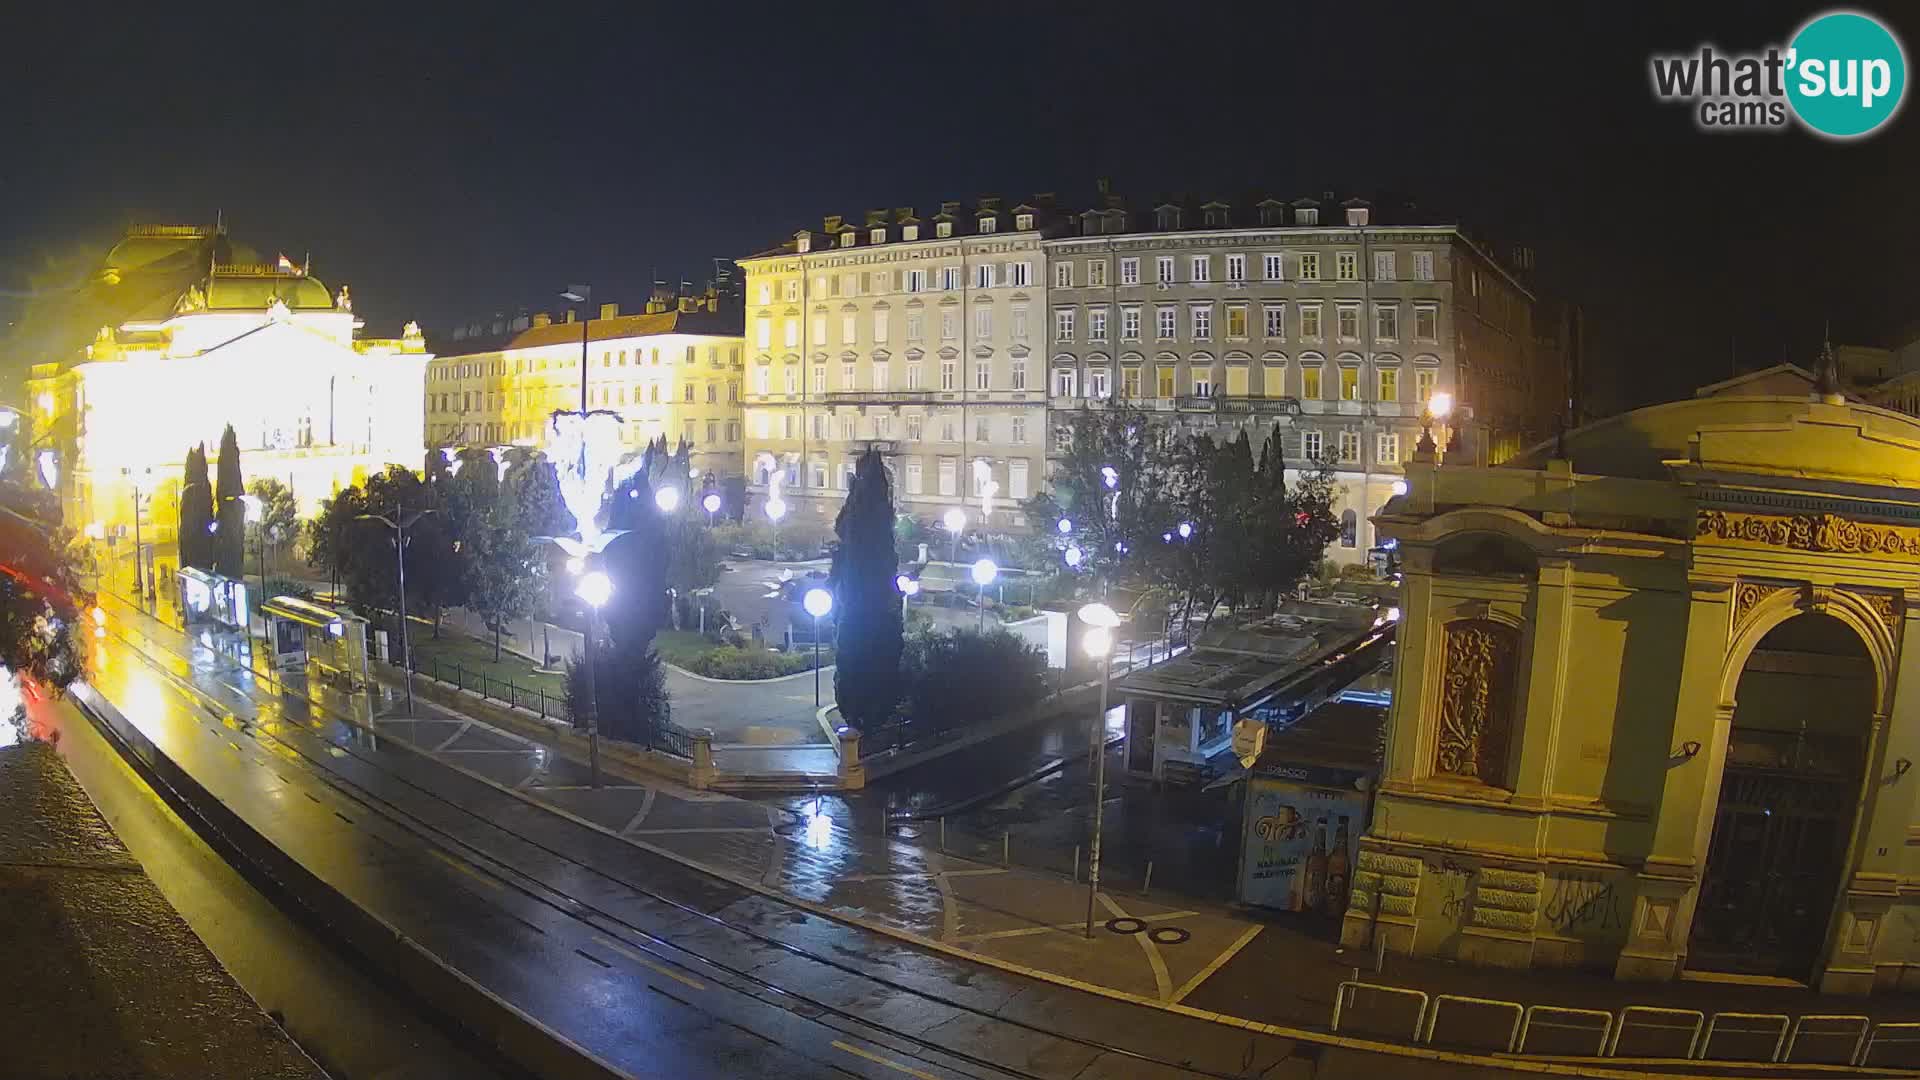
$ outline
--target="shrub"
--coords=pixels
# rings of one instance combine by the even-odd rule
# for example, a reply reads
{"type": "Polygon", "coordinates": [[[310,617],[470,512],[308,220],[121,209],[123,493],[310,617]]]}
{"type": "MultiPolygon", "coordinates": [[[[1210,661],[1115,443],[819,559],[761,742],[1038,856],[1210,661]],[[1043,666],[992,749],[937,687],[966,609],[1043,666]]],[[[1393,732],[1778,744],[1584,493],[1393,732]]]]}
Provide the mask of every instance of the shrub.
{"type": "Polygon", "coordinates": [[[996,628],[983,635],[970,631],[914,634],[908,638],[902,662],[907,689],[906,711],[913,720],[929,723],[939,731],[1008,714],[1039,701],[1046,694],[1044,653],[1018,636],[996,628]]]}
{"type": "MultiPolygon", "coordinates": [[[[809,649],[786,654],[760,649],[721,646],[706,650],[686,659],[681,665],[695,674],[710,678],[734,680],[745,680],[773,678],[809,670],[813,664],[813,652],[809,649]]],[[[833,663],[831,649],[821,649],[822,666],[833,663]]]]}

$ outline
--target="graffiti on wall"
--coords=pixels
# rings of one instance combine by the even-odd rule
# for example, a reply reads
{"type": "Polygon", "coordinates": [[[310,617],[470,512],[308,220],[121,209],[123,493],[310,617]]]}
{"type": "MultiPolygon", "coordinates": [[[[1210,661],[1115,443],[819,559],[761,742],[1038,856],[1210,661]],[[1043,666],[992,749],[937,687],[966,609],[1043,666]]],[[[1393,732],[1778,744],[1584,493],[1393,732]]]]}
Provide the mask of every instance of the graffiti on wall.
{"type": "Polygon", "coordinates": [[[1628,904],[1618,888],[1619,880],[1590,872],[1567,872],[1554,877],[1542,914],[1549,926],[1559,933],[1579,937],[1590,937],[1624,932],[1627,927],[1628,904]]]}

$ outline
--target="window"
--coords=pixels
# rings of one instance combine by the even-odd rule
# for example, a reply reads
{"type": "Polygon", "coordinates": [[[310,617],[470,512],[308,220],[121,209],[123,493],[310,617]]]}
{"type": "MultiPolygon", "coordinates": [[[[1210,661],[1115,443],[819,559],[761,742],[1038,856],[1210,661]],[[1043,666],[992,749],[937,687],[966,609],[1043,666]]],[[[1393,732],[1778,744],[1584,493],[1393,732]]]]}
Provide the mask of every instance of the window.
{"type": "Polygon", "coordinates": [[[695,400],[695,387],[690,383],[686,383],[683,388],[683,402],[692,404],[695,400]]]}
{"type": "Polygon", "coordinates": [[[800,291],[801,283],[799,279],[791,279],[784,283],[785,298],[787,302],[798,302],[800,299],[800,291]]]}
{"type": "Polygon", "coordinates": [[[891,438],[891,417],[885,413],[877,413],[873,421],[875,438],[885,440],[891,438]]]}
{"type": "Polygon", "coordinates": [[[1323,460],[1323,437],[1320,431],[1307,431],[1302,433],[1302,456],[1308,461],[1317,463],[1323,460]]]}
{"type": "Polygon", "coordinates": [[[944,341],[953,340],[957,335],[957,317],[954,311],[942,311],[940,317],[940,338],[944,341]]]}
{"type": "Polygon", "coordinates": [[[1303,226],[1313,226],[1318,224],[1318,209],[1313,207],[1296,208],[1296,224],[1303,226]]]}
{"type": "Polygon", "coordinates": [[[1339,368],[1340,400],[1347,401],[1356,401],[1360,400],[1359,387],[1359,368],[1354,365],[1344,365],[1339,368]]]}
{"type": "Polygon", "coordinates": [[[710,382],[706,386],[706,400],[708,404],[713,404],[717,403],[717,396],[718,384],[710,382]]]}
{"type": "Polygon", "coordinates": [[[957,389],[957,376],[956,372],[957,366],[954,361],[949,360],[941,362],[941,383],[940,390],[945,391],[953,391],[957,389]]]}
{"type": "Polygon", "coordinates": [[[1029,497],[1028,480],[1028,462],[1022,458],[1008,462],[1008,497],[1013,500],[1021,500],[1029,497]]]}
{"type": "Polygon", "coordinates": [[[1026,429],[1027,419],[1023,416],[1014,416],[1010,422],[1010,442],[1015,445],[1024,445],[1026,441],[1026,429]]]}
{"type": "Polygon", "coordinates": [[[974,435],[974,442],[979,443],[991,443],[991,421],[989,417],[977,417],[974,435]]]}
{"type": "Polygon", "coordinates": [[[990,263],[982,263],[975,266],[975,288],[985,289],[994,287],[996,278],[995,265],[990,263]]]}
{"type": "Polygon", "coordinates": [[[1277,253],[1267,253],[1262,256],[1263,279],[1269,281],[1278,281],[1283,279],[1282,256],[1277,253]]]}
{"type": "Polygon", "coordinates": [[[1055,311],[1055,329],[1054,340],[1061,342],[1071,342],[1074,337],[1075,312],[1071,309],[1061,309],[1055,311]]]}
{"type": "Polygon", "coordinates": [[[978,232],[982,234],[990,234],[997,232],[997,219],[992,216],[983,216],[978,219],[978,232]]]}
{"type": "Polygon", "coordinates": [[[906,367],[907,390],[919,390],[923,388],[923,364],[918,361],[909,361],[906,367]]]}
{"type": "Polygon", "coordinates": [[[1415,398],[1424,405],[1431,397],[1434,392],[1437,380],[1437,371],[1430,368],[1423,368],[1415,370],[1415,398]]]}
{"type": "Polygon", "coordinates": [[[1384,281],[1390,281],[1396,279],[1395,255],[1394,251],[1375,251],[1373,255],[1373,268],[1375,280],[1384,281]]]}
{"type": "Polygon", "coordinates": [[[1056,287],[1068,288],[1073,286],[1073,267],[1071,262],[1063,260],[1054,263],[1054,283],[1056,287]]]}
{"type": "Polygon", "coordinates": [[[1385,402],[1397,401],[1399,396],[1398,391],[1398,369],[1391,367],[1382,367],[1377,370],[1377,378],[1378,390],[1377,400],[1385,402]]]}
{"type": "Polygon", "coordinates": [[[1346,463],[1358,462],[1360,453],[1360,437],[1358,432],[1351,430],[1344,430],[1339,433],[1338,445],[1339,461],[1346,463]]]}
{"type": "Polygon", "coordinates": [[[1126,341],[1140,341],[1140,309],[1136,306],[1121,307],[1122,322],[1121,331],[1121,340],[1126,341]]]}
{"type": "Polygon", "coordinates": [[[770,320],[765,317],[756,318],[755,331],[756,347],[761,350],[768,350],[771,346],[771,331],[770,320]]]}
{"type": "Polygon", "coordinates": [[[1135,257],[1128,257],[1120,260],[1120,285],[1125,286],[1137,286],[1139,282],[1139,259],[1135,257]]]}
{"type": "Polygon", "coordinates": [[[737,404],[740,399],[740,385],[738,381],[729,381],[728,386],[728,400],[730,404],[737,404]]]}
{"type": "Polygon", "coordinates": [[[795,437],[795,417],[790,414],[782,416],[783,424],[783,438],[790,440],[795,437]]]}
{"type": "MultiPolygon", "coordinates": [[[[827,467],[824,459],[816,459],[810,465],[811,478],[810,482],[811,486],[817,489],[824,489],[827,485],[827,467]]],[[[842,235],[851,235],[850,232],[842,235]]]]}
{"type": "Polygon", "coordinates": [[[958,441],[956,423],[955,419],[951,416],[942,418],[941,429],[941,437],[942,441],[950,443],[958,441]]]}
{"type": "Polygon", "coordinates": [[[761,365],[754,370],[754,393],[761,395],[766,395],[770,393],[770,368],[761,365]]]}
{"type": "Polygon", "coordinates": [[[826,367],[822,365],[815,365],[812,370],[812,393],[816,395],[824,395],[827,391],[826,367]]]}
{"type": "Polygon", "coordinates": [[[918,293],[926,290],[926,271],[922,269],[912,269],[905,272],[906,282],[906,291],[910,293],[918,293]]]}
{"type": "Polygon", "coordinates": [[[975,370],[976,374],[975,383],[976,390],[991,390],[991,362],[986,360],[976,361],[975,370]]]}
{"type": "Polygon", "coordinates": [[[827,341],[827,322],[826,317],[817,315],[811,320],[811,340],[813,345],[825,345],[827,341]]]}
{"type": "Polygon", "coordinates": [[[1174,258],[1170,256],[1161,256],[1156,259],[1157,282],[1164,284],[1171,284],[1174,280],[1174,258]]]}
{"type": "Polygon", "coordinates": [[[889,311],[883,309],[874,311],[874,326],[873,339],[876,344],[883,344],[888,341],[889,333],[889,311]]]}
{"type": "Polygon", "coordinates": [[[1026,360],[1022,358],[1013,358],[1010,364],[1010,389],[1023,392],[1026,388],[1026,360]]]}
{"type": "MultiPolygon", "coordinates": [[[[918,442],[922,440],[923,426],[923,416],[916,414],[912,414],[905,417],[906,440],[913,442],[918,442]]],[[[917,472],[917,462],[910,466],[917,472]]]]}
{"type": "Polygon", "coordinates": [[[873,390],[883,392],[889,390],[889,364],[885,362],[874,362],[871,366],[871,385],[873,390]]]}
{"type": "Polygon", "coordinates": [[[714,420],[707,420],[705,426],[706,440],[708,444],[718,443],[719,427],[718,422],[714,420]]]}
{"type": "MultiPolygon", "coordinates": [[[[911,459],[906,464],[905,480],[907,493],[916,495],[922,493],[923,486],[922,463],[916,459],[911,459]]],[[[910,423],[909,431],[913,430],[914,426],[910,423]]],[[[910,434],[910,438],[918,437],[910,434]]]]}
{"type": "Polygon", "coordinates": [[[1190,308],[1190,321],[1193,341],[1210,341],[1212,336],[1211,329],[1212,305],[1195,305],[1190,308]]]}
{"type": "Polygon", "coordinates": [[[682,437],[684,441],[690,444],[694,442],[696,432],[694,420],[684,420],[682,426],[682,437]]]}
{"type": "Polygon", "coordinates": [[[858,389],[857,384],[857,366],[852,363],[843,363],[842,368],[841,389],[850,391],[858,389]]]}
{"type": "Polygon", "coordinates": [[[951,459],[942,459],[939,463],[939,495],[952,497],[957,494],[957,462],[951,459]]]}
{"type": "Polygon", "coordinates": [[[952,291],[960,288],[961,269],[957,266],[941,267],[940,274],[940,288],[944,291],[952,291]]]}
{"type": "Polygon", "coordinates": [[[1360,332],[1359,325],[1360,314],[1358,304],[1336,304],[1336,336],[1339,341],[1358,341],[1360,332]]]}
{"type": "Polygon", "coordinates": [[[1028,336],[1028,328],[1027,309],[1022,306],[1016,306],[1011,309],[1011,337],[1017,341],[1025,341],[1028,336]]]}
{"type": "Polygon", "coordinates": [[[1087,282],[1090,287],[1103,287],[1107,285],[1107,277],[1108,263],[1103,259],[1098,260],[1089,260],[1087,264],[1087,282]]]}
{"type": "Polygon", "coordinates": [[[1211,371],[1204,368],[1195,368],[1191,374],[1192,395],[1196,397],[1207,398],[1212,396],[1213,387],[1211,377],[1211,371]]]}
{"type": "Polygon", "coordinates": [[[936,222],[936,234],[937,238],[951,238],[953,226],[952,222],[946,221],[936,222]]]}
{"type": "Polygon", "coordinates": [[[1433,253],[1429,251],[1417,251],[1412,253],[1413,267],[1413,279],[1418,280],[1429,281],[1434,279],[1433,253]]]}
{"type": "Polygon", "coordinates": [[[1015,218],[1015,223],[1016,229],[1024,231],[1033,229],[1034,217],[1032,214],[1018,214],[1015,218]]]}
{"type": "Polygon", "coordinates": [[[763,304],[767,304],[772,302],[772,292],[770,283],[764,282],[760,284],[758,291],[758,303],[763,304]]]}
{"type": "Polygon", "coordinates": [[[1265,338],[1271,340],[1284,340],[1284,319],[1285,309],[1283,304],[1268,304],[1263,306],[1263,333],[1265,338]]]}
{"type": "Polygon", "coordinates": [[[1156,309],[1156,336],[1158,340],[1173,340],[1176,335],[1177,310],[1171,306],[1161,306],[1156,309]]]}
{"type": "Polygon", "coordinates": [[[1058,368],[1053,373],[1053,396],[1061,398],[1071,398],[1076,395],[1077,385],[1077,376],[1075,370],[1071,368],[1058,368]]]}
{"type": "Polygon", "coordinates": [[[1190,261],[1191,281],[1197,283],[1203,283],[1210,281],[1210,270],[1211,260],[1209,255],[1197,255],[1192,257],[1190,261]]]}
{"type": "Polygon", "coordinates": [[[1122,369],[1122,396],[1129,398],[1138,398],[1141,393],[1141,369],[1137,366],[1133,366],[1122,369]]]}
{"type": "Polygon", "coordinates": [[[790,318],[784,321],[784,343],[787,348],[796,348],[799,344],[799,320],[790,318]]]}
{"type": "Polygon", "coordinates": [[[1089,370],[1088,375],[1088,396],[1095,399],[1107,399],[1110,395],[1110,374],[1108,369],[1103,367],[1096,367],[1089,370]]]}
{"type": "Polygon", "coordinates": [[[974,316],[975,320],[974,335],[976,341],[989,341],[992,337],[993,316],[991,307],[980,307],[975,309],[974,316]]]}
{"type": "Polygon", "coordinates": [[[1437,305],[1415,305],[1414,340],[1422,342],[1436,342],[1438,338],[1437,330],[1438,312],[1437,305]]]}
{"type": "Polygon", "coordinates": [[[1352,281],[1358,279],[1357,266],[1357,253],[1350,251],[1341,251],[1336,253],[1336,279],[1342,281],[1352,281]]]}
{"type": "Polygon", "coordinates": [[[1176,375],[1172,365],[1162,365],[1156,368],[1158,396],[1162,398],[1172,398],[1175,394],[1176,375]]]}
{"type": "MultiPolygon", "coordinates": [[[[794,365],[787,365],[784,369],[785,394],[792,395],[799,393],[799,369],[794,365]]],[[[655,383],[652,387],[652,400],[657,403],[659,399],[659,384],[655,383]]]]}
{"type": "Polygon", "coordinates": [[[1398,309],[1396,305],[1376,305],[1375,316],[1375,338],[1384,341],[1394,341],[1398,339],[1398,309]]]}
{"type": "Polygon", "coordinates": [[[1397,464],[1399,460],[1399,436],[1397,432],[1380,433],[1377,437],[1377,463],[1389,465],[1397,464]]]}
{"type": "Polygon", "coordinates": [[[1246,339],[1248,335],[1248,307],[1244,304],[1229,304],[1226,308],[1226,334],[1229,339],[1240,340],[1246,339]]]}
{"type": "Polygon", "coordinates": [[[1244,282],[1246,278],[1246,256],[1242,254],[1228,254],[1226,258],[1226,282],[1244,282]]]}
{"type": "Polygon", "coordinates": [[[1070,452],[1073,444],[1073,430],[1071,426],[1064,425],[1054,428],[1054,451],[1063,454],[1070,452]]]}
{"type": "Polygon", "coordinates": [[[1299,257],[1300,279],[1306,281],[1320,281],[1320,258],[1318,252],[1302,252],[1299,257]]]}
{"type": "Polygon", "coordinates": [[[906,318],[906,339],[910,342],[919,342],[923,340],[923,332],[924,316],[917,312],[910,312],[906,318]]]}
{"type": "Polygon", "coordinates": [[[886,229],[882,227],[870,229],[870,242],[876,244],[884,243],[886,240],[886,229]]]}
{"type": "MultiPolygon", "coordinates": [[[[1345,548],[1353,548],[1357,546],[1357,514],[1352,508],[1342,511],[1340,522],[1340,545],[1345,548]]],[[[1343,445],[1345,439],[1343,434],[1343,445]]]]}
{"type": "Polygon", "coordinates": [[[1301,397],[1310,400],[1322,400],[1324,396],[1322,390],[1322,370],[1319,364],[1302,365],[1301,372],[1301,397]]]}
{"type": "Polygon", "coordinates": [[[916,241],[919,237],[919,225],[907,225],[902,227],[902,239],[905,241],[916,241]]]}
{"type": "Polygon", "coordinates": [[[730,443],[738,443],[741,439],[741,429],[740,422],[729,420],[726,425],[726,441],[730,443]]]}
{"type": "Polygon", "coordinates": [[[843,314],[841,321],[840,344],[845,345],[851,345],[857,341],[857,317],[853,314],[843,314]]]}
{"type": "Polygon", "coordinates": [[[1016,287],[1025,287],[1030,285],[1030,263],[1022,261],[1008,264],[1009,276],[1009,285],[1016,287]]]}

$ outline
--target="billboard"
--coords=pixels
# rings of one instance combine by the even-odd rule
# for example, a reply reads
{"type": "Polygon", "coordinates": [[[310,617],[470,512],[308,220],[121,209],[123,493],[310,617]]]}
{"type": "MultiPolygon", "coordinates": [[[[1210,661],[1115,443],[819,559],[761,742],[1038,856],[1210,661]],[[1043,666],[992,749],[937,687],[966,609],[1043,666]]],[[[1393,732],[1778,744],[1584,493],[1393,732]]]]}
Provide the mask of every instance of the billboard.
{"type": "Polygon", "coordinates": [[[1346,909],[1359,838],[1366,828],[1371,796],[1353,783],[1361,774],[1336,768],[1282,766],[1259,771],[1248,778],[1238,897],[1242,902],[1279,910],[1339,917],[1346,909]]]}

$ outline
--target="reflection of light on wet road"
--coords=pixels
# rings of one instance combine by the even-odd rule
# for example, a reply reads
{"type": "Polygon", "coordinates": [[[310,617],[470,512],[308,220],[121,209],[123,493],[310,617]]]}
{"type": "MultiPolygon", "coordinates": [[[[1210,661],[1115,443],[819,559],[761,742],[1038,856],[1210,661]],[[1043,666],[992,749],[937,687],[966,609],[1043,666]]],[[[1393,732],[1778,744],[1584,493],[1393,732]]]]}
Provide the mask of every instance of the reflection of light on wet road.
{"type": "Polygon", "coordinates": [[[807,821],[805,833],[805,842],[808,847],[817,851],[825,851],[831,847],[833,818],[825,810],[817,797],[805,810],[807,821]]]}
{"type": "Polygon", "coordinates": [[[140,730],[146,737],[157,745],[164,743],[161,719],[168,710],[165,691],[156,674],[143,668],[129,666],[123,696],[117,703],[122,714],[140,730]]]}

